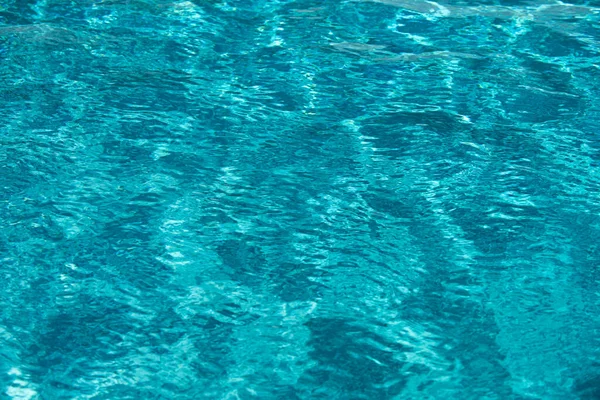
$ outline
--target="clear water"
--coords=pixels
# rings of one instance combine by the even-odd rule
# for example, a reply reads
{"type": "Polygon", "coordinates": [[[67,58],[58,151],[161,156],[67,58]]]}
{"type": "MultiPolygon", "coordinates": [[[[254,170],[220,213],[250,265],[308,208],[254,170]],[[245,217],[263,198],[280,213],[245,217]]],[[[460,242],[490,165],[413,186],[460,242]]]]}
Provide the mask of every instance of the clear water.
{"type": "Polygon", "coordinates": [[[0,397],[21,399],[600,399],[600,4],[529,1],[306,0],[284,1],[2,0],[0,8],[0,397]]]}

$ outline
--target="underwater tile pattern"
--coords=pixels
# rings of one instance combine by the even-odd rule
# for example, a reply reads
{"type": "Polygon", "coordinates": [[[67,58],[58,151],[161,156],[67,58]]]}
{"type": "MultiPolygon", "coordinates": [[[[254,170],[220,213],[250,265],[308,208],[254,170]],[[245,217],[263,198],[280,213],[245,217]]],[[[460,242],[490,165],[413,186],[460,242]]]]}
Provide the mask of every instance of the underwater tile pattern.
{"type": "Polygon", "coordinates": [[[600,3],[592,1],[247,0],[1,0],[0,17],[0,398],[26,399],[600,399],[600,3]]]}

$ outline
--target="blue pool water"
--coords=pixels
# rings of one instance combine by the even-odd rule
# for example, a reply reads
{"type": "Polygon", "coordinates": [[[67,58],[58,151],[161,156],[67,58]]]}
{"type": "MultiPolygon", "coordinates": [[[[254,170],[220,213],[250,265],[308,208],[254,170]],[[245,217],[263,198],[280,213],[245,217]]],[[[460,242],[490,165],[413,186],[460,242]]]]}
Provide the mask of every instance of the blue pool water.
{"type": "Polygon", "coordinates": [[[0,12],[0,398],[33,399],[600,399],[600,2],[519,1],[321,0],[2,0],[0,12]]]}

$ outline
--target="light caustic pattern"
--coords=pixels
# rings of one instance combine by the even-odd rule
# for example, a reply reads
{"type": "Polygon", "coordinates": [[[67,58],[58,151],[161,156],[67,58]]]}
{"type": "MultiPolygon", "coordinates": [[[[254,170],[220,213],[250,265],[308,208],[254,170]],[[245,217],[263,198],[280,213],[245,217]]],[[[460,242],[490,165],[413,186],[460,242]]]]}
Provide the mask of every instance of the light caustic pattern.
{"type": "Polygon", "coordinates": [[[307,0],[287,1],[2,0],[0,8],[0,394],[12,399],[595,399],[600,395],[600,4],[528,1],[307,0]]]}

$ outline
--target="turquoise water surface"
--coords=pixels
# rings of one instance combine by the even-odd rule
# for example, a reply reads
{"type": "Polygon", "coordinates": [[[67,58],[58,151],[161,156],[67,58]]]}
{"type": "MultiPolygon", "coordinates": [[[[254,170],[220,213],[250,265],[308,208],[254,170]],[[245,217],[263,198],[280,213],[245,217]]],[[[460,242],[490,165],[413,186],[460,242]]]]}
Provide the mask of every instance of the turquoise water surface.
{"type": "Polygon", "coordinates": [[[0,0],[0,399],[600,399],[600,3],[592,1],[514,0],[459,1],[385,0],[0,0]]]}

